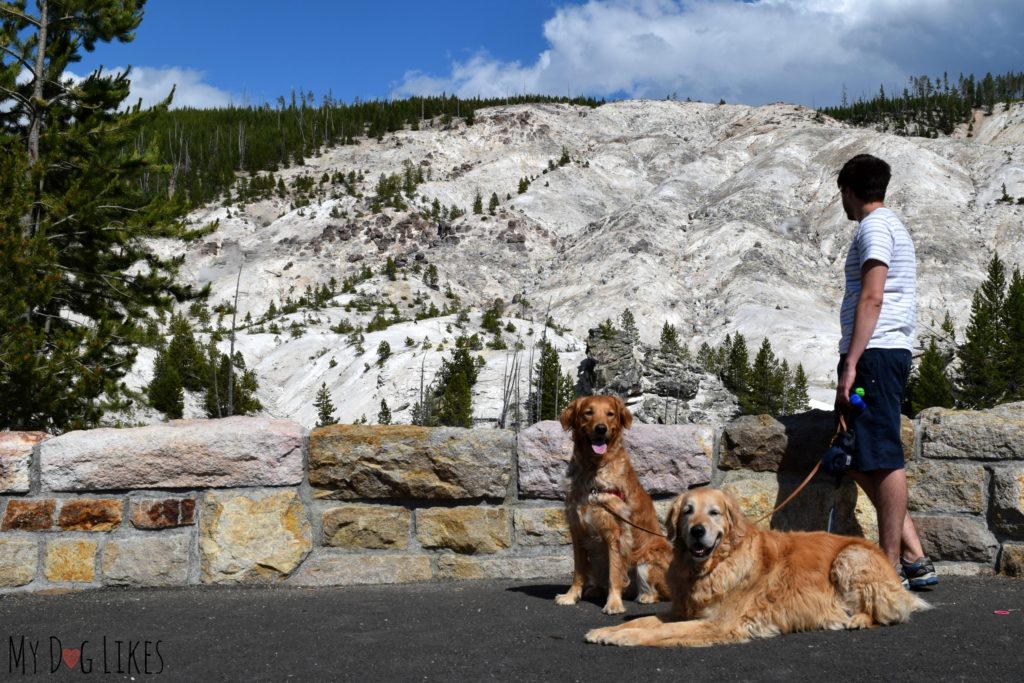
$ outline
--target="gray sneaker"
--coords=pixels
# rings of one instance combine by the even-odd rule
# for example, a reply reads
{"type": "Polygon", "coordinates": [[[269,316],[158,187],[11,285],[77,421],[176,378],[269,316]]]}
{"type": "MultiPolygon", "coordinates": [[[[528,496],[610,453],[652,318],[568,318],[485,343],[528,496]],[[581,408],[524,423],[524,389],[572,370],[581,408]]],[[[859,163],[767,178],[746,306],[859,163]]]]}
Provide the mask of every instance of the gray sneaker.
{"type": "Polygon", "coordinates": [[[931,560],[927,556],[923,556],[912,563],[901,559],[900,564],[900,572],[905,579],[906,583],[912,588],[919,588],[933,586],[938,583],[938,578],[931,560]]]}

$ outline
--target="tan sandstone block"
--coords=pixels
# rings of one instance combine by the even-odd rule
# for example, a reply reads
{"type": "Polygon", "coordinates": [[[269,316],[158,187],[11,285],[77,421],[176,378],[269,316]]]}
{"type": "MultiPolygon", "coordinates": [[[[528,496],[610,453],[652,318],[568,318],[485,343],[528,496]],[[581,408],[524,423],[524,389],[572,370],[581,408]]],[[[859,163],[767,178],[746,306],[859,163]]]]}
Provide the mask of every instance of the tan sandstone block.
{"type": "Polygon", "coordinates": [[[13,587],[25,585],[34,580],[36,574],[38,562],[38,553],[37,542],[32,539],[7,537],[9,538],[0,538],[0,587],[13,587]]]}
{"type": "Polygon", "coordinates": [[[1004,543],[1001,549],[999,563],[999,573],[1013,577],[1024,577],[1024,544],[1004,543]]]}
{"type": "Polygon", "coordinates": [[[513,521],[516,543],[521,546],[537,546],[564,545],[572,542],[565,516],[564,506],[557,507],[527,508],[521,508],[513,510],[513,521]]]}
{"type": "Polygon", "coordinates": [[[375,549],[406,549],[408,545],[412,514],[407,508],[393,506],[346,505],[326,509],[322,515],[323,545],[337,547],[375,549]]]}
{"type": "Polygon", "coordinates": [[[270,583],[282,580],[300,564],[312,547],[311,529],[302,503],[295,489],[277,491],[238,493],[230,491],[206,493],[200,518],[200,540],[201,570],[204,583],[231,584],[249,584],[270,583]]]}
{"type": "Polygon", "coordinates": [[[464,554],[493,553],[510,547],[509,518],[507,509],[503,507],[495,508],[487,508],[475,506],[465,506],[453,508],[435,508],[421,509],[416,512],[417,539],[424,548],[447,548],[464,554]]]}
{"type": "Polygon", "coordinates": [[[313,586],[388,584],[405,583],[430,580],[433,575],[429,558],[425,555],[382,554],[378,555],[354,554],[334,554],[321,549],[314,552],[287,581],[288,585],[313,586]]]}
{"type": "Polygon", "coordinates": [[[66,530],[97,531],[110,531],[120,526],[122,519],[122,499],[78,499],[64,502],[60,510],[58,522],[61,529],[66,530]]]}
{"type": "Polygon", "coordinates": [[[8,502],[0,529],[5,531],[12,530],[33,531],[48,530],[52,528],[55,503],[55,499],[35,500],[12,500],[8,502]]]}
{"type": "Polygon", "coordinates": [[[571,575],[573,568],[571,552],[567,549],[564,555],[531,557],[471,557],[456,555],[446,555],[438,558],[437,578],[451,580],[497,579],[524,580],[544,578],[556,578],[564,580],[571,575]]]}
{"type": "Polygon", "coordinates": [[[95,574],[95,559],[98,545],[96,541],[80,540],[52,540],[47,543],[45,552],[44,567],[44,575],[50,582],[93,582],[95,574]]]}
{"type": "Polygon", "coordinates": [[[167,533],[125,538],[111,538],[104,548],[102,562],[103,584],[108,585],[139,586],[166,586],[187,584],[190,537],[189,533],[167,533]]]}

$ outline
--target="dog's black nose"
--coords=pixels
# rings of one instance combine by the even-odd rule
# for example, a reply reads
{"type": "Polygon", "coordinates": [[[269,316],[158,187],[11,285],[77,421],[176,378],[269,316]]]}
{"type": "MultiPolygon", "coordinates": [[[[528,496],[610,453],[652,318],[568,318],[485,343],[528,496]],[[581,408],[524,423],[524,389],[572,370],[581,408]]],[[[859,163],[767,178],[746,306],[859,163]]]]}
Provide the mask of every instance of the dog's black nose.
{"type": "Polygon", "coordinates": [[[595,433],[602,436],[606,434],[608,430],[607,426],[604,424],[599,424],[595,426],[595,433]]]}
{"type": "Polygon", "coordinates": [[[695,538],[701,538],[705,535],[706,531],[704,526],[700,525],[696,525],[690,528],[690,535],[695,538]]]}

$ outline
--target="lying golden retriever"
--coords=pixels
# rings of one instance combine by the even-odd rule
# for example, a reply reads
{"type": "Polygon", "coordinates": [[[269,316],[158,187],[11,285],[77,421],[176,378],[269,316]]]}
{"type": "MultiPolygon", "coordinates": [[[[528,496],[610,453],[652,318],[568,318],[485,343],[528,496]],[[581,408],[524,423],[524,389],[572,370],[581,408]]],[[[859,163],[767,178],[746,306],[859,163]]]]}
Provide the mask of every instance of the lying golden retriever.
{"type": "Polygon", "coordinates": [[[669,597],[665,574],[672,557],[671,545],[663,536],[651,498],[640,483],[622,444],[622,431],[630,427],[633,417],[620,398],[610,396],[590,396],[576,399],[559,416],[564,429],[571,430],[574,448],[565,483],[566,493],[565,510],[573,547],[574,568],[571,588],[555,598],[558,605],[576,605],[587,584],[608,588],[607,600],[602,611],[607,614],[623,613],[622,592],[629,582],[629,572],[635,569],[638,586],[638,603],[652,603],[669,597]],[[609,502],[613,503],[616,516],[608,512],[609,502]],[[648,533],[636,527],[657,533],[648,533]]]}
{"type": "Polygon", "coordinates": [[[689,491],[674,500],[666,522],[674,542],[674,556],[667,576],[672,593],[672,609],[666,614],[641,618],[611,627],[592,630],[586,635],[587,642],[634,646],[709,646],[798,631],[855,629],[906,622],[914,611],[930,608],[928,604],[903,588],[894,568],[880,548],[863,539],[834,535],[823,532],[776,532],[757,528],[746,519],[734,498],[725,492],[706,488],[689,491]]]}

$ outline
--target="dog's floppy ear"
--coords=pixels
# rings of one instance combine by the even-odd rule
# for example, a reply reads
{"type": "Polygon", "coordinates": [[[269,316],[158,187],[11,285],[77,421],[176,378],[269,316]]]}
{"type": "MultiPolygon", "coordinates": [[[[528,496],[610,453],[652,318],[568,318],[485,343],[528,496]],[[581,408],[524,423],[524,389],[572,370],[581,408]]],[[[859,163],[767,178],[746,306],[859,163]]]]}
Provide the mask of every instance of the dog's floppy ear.
{"type": "Polygon", "coordinates": [[[578,408],[583,398],[578,398],[573,401],[560,413],[559,420],[564,430],[568,431],[574,426],[576,419],[578,408]]]}
{"type": "Polygon", "coordinates": [[[627,406],[617,395],[614,399],[615,402],[617,415],[619,422],[623,429],[629,429],[632,423],[633,417],[627,406]]]}
{"type": "Polygon", "coordinates": [[[665,525],[667,532],[667,539],[671,544],[679,537],[679,517],[684,506],[684,501],[687,494],[684,493],[677,496],[673,502],[666,516],[665,525]]]}
{"type": "Polygon", "coordinates": [[[743,512],[736,498],[729,491],[721,490],[724,503],[726,518],[732,530],[732,536],[737,539],[741,538],[746,535],[750,527],[750,523],[743,512]]]}

